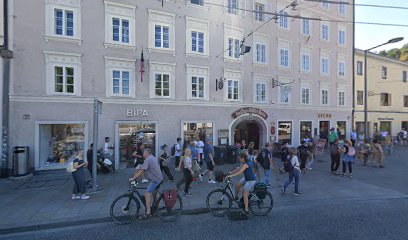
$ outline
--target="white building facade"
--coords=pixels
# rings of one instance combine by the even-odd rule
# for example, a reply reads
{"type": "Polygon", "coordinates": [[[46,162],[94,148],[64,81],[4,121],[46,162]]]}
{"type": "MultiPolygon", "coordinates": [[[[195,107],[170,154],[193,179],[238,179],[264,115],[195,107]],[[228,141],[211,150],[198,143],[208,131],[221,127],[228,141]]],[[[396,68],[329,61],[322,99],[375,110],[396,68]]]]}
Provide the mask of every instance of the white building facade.
{"type": "Polygon", "coordinates": [[[86,149],[92,140],[93,103],[95,98],[102,102],[102,112],[99,116],[99,144],[107,135],[111,138],[116,167],[127,167],[135,146],[143,143],[157,152],[162,144],[172,145],[178,136],[188,140],[196,136],[213,139],[215,145],[232,145],[242,139],[255,142],[257,148],[268,142],[287,142],[292,145],[298,145],[304,136],[318,137],[327,133],[330,128],[338,128],[344,138],[351,128],[352,92],[352,24],[346,23],[352,19],[352,7],[335,4],[324,5],[299,1],[295,9],[285,7],[291,2],[280,0],[226,0],[222,3],[196,0],[167,0],[162,8],[161,1],[104,0],[94,1],[67,0],[35,0],[31,1],[16,1],[14,5],[14,46],[15,50],[11,94],[10,146],[31,146],[31,167],[36,170],[61,168],[77,149],[86,149]],[[240,47],[245,36],[245,45],[253,47],[250,52],[242,56],[240,47]],[[292,18],[292,15],[319,18],[326,21],[292,18]],[[266,12],[288,14],[269,21],[272,16],[266,12]],[[255,32],[251,32],[266,22],[265,26],[255,32]]]}

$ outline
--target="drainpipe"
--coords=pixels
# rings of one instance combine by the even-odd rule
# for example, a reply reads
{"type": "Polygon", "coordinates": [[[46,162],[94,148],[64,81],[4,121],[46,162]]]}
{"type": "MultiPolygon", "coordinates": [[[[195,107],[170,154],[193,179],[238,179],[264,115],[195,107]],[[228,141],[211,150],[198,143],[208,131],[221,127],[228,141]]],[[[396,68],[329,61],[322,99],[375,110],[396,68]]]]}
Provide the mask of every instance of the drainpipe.
{"type": "Polygon", "coordinates": [[[352,49],[352,94],[352,112],[351,116],[352,132],[354,128],[355,130],[355,93],[356,95],[355,90],[355,0],[353,0],[352,4],[353,12],[353,17],[352,32],[353,36],[352,49]]]}
{"type": "Polygon", "coordinates": [[[4,0],[3,11],[4,44],[0,50],[0,54],[3,59],[3,78],[2,109],[2,141],[1,166],[0,177],[4,178],[8,177],[10,173],[9,164],[9,103],[9,99],[10,77],[10,64],[13,57],[13,52],[9,48],[9,44],[8,11],[8,0],[4,0]]]}

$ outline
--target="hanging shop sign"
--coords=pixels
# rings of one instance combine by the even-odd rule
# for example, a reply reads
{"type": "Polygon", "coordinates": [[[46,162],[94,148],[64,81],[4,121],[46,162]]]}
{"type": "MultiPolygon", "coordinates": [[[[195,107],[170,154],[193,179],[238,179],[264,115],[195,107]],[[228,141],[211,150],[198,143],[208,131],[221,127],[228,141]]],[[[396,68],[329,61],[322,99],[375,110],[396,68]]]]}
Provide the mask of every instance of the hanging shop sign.
{"type": "Polygon", "coordinates": [[[148,111],[144,109],[127,109],[126,112],[126,116],[129,117],[148,117],[149,115],[148,116],[148,111]]]}
{"type": "Polygon", "coordinates": [[[234,118],[237,118],[243,115],[248,114],[253,114],[261,117],[266,120],[268,118],[268,114],[262,110],[258,108],[250,107],[247,107],[239,109],[232,114],[233,119],[234,118]]]}

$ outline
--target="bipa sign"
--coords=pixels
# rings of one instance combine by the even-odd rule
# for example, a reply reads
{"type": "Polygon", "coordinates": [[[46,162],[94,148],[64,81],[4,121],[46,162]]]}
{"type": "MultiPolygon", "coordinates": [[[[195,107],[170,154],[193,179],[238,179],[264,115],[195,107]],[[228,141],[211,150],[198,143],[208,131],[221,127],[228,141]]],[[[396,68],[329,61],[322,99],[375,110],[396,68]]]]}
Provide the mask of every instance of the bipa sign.
{"type": "Polygon", "coordinates": [[[126,112],[126,116],[129,117],[148,117],[148,113],[147,110],[143,109],[127,109],[126,112]]]}

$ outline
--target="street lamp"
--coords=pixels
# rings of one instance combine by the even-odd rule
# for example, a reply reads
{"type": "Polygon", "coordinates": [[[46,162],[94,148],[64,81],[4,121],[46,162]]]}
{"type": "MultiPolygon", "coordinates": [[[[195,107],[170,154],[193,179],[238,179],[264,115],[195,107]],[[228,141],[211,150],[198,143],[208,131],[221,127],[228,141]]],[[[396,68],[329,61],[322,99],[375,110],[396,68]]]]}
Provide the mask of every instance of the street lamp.
{"type": "Polygon", "coordinates": [[[368,83],[367,60],[367,56],[368,52],[372,50],[385,45],[399,42],[403,40],[405,38],[401,37],[397,37],[399,38],[395,38],[391,39],[387,42],[371,48],[366,50],[364,50],[364,125],[364,140],[369,140],[368,131],[368,83]]]}

